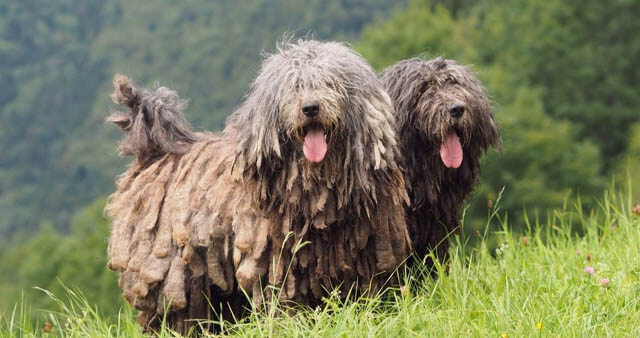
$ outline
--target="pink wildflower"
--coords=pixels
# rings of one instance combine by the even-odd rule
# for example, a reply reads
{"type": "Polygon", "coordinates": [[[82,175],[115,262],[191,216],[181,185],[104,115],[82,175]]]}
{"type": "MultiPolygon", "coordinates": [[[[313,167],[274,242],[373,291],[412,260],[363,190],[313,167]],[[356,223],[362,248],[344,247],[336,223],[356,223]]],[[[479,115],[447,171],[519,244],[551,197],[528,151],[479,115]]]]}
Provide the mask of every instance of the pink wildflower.
{"type": "Polygon", "coordinates": [[[585,266],[584,272],[592,276],[595,274],[595,271],[593,267],[589,266],[587,266],[586,268],[585,266]]]}
{"type": "Polygon", "coordinates": [[[605,287],[609,284],[610,280],[607,278],[602,278],[600,281],[600,285],[601,287],[605,287]]]}

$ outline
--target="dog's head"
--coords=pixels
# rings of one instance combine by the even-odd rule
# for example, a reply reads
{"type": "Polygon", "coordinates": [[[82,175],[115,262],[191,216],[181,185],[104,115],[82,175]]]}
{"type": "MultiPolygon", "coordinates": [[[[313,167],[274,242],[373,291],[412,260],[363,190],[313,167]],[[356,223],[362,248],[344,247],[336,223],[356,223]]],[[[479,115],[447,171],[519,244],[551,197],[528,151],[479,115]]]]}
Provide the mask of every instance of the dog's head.
{"type": "Polygon", "coordinates": [[[309,166],[330,162],[359,161],[366,164],[369,159],[377,158],[377,166],[387,163],[395,148],[392,107],[391,101],[368,63],[359,55],[343,44],[334,42],[298,41],[294,43],[287,42],[279,46],[278,52],[266,58],[242,107],[231,116],[228,125],[234,125],[240,140],[240,150],[249,162],[260,163],[274,156],[287,161],[301,159],[309,166]],[[386,147],[393,149],[385,156],[380,155],[385,153],[386,147]],[[364,153],[377,151],[377,155],[364,153]]]}
{"type": "Polygon", "coordinates": [[[480,81],[472,71],[452,60],[438,58],[427,61],[417,58],[400,61],[383,71],[381,79],[393,101],[397,112],[398,131],[402,137],[417,137],[430,146],[425,155],[439,155],[443,165],[448,168],[459,168],[466,153],[474,158],[486,152],[491,147],[498,147],[500,143],[499,129],[493,115],[492,105],[480,81]]]}

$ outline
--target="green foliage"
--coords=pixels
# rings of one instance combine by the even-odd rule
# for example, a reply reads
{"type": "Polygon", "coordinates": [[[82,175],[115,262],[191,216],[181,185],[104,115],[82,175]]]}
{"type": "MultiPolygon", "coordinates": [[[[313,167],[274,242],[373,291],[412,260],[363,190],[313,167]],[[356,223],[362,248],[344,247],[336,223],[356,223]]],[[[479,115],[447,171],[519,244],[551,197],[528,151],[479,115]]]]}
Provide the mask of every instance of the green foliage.
{"type": "MultiPolygon", "coordinates": [[[[501,243],[496,250],[490,250],[483,240],[472,249],[473,255],[464,255],[468,248],[459,240],[451,248],[451,260],[449,266],[437,265],[439,278],[412,279],[411,275],[406,275],[404,291],[390,290],[381,295],[344,303],[334,294],[327,300],[328,305],[321,309],[299,309],[294,315],[284,306],[271,311],[254,312],[246,321],[234,326],[225,326],[225,335],[241,337],[397,337],[496,337],[505,334],[510,337],[638,336],[640,332],[640,249],[640,217],[632,214],[629,198],[607,193],[593,214],[584,214],[577,201],[574,208],[558,210],[543,223],[533,223],[523,232],[514,231],[510,225],[496,218],[502,230],[496,233],[501,243]],[[571,229],[577,220],[584,236],[577,237],[571,229]],[[588,273],[587,267],[593,268],[593,275],[588,273]]],[[[56,299],[56,312],[46,316],[55,335],[74,337],[144,337],[135,324],[131,311],[127,308],[116,318],[106,319],[80,295],[72,292],[67,299],[60,293],[65,302],[56,299]]],[[[0,314],[0,336],[42,336],[43,322],[30,322],[21,310],[25,304],[21,303],[14,316],[0,314]]],[[[173,333],[162,330],[157,337],[173,337],[173,333]]]]}
{"type": "Polygon", "coordinates": [[[574,2],[559,0],[514,1],[502,0],[491,6],[479,4],[474,14],[476,35],[483,45],[476,62],[501,64],[534,87],[539,88],[545,112],[551,117],[570,120],[581,140],[586,139],[598,144],[603,160],[603,171],[608,174],[627,146],[630,125],[639,119],[638,108],[640,101],[637,91],[640,81],[637,61],[640,57],[640,36],[634,32],[640,31],[640,21],[636,19],[640,11],[640,2],[623,0],[604,2],[600,1],[574,2]]]}
{"type": "Polygon", "coordinates": [[[41,291],[34,288],[38,287],[62,295],[66,287],[83,290],[90,304],[95,304],[109,316],[115,315],[123,304],[120,290],[116,282],[117,274],[108,270],[106,266],[107,237],[109,229],[108,222],[102,214],[105,202],[102,198],[76,214],[70,234],[64,235],[60,234],[50,225],[45,225],[39,233],[31,238],[17,239],[11,248],[0,257],[0,312],[7,312],[23,295],[35,309],[53,309],[56,304],[41,291]]]}
{"type": "MultiPolygon", "coordinates": [[[[427,52],[427,57],[441,55],[459,60],[466,64],[472,63],[495,103],[495,112],[503,134],[503,145],[500,153],[490,152],[482,170],[481,181],[467,214],[466,231],[475,232],[486,214],[488,201],[496,199],[500,190],[506,188],[501,203],[502,208],[511,215],[519,215],[524,206],[544,212],[552,208],[560,206],[570,192],[578,192],[583,196],[590,197],[602,189],[604,180],[600,174],[600,155],[596,146],[589,141],[580,141],[572,123],[555,119],[547,112],[544,97],[545,89],[535,86],[518,68],[530,69],[536,65],[527,64],[511,49],[516,47],[495,48],[491,38],[506,35],[505,21],[516,26],[517,20],[497,20],[487,24],[491,19],[480,20],[475,11],[467,10],[468,16],[454,18],[446,8],[439,5],[433,6],[427,1],[412,1],[407,9],[399,12],[385,22],[365,29],[358,48],[376,68],[381,69],[399,60],[427,52]]],[[[508,40],[508,46],[517,46],[527,44],[529,39],[508,40]]],[[[511,5],[504,3],[503,8],[506,12],[511,5]]],[[[526,31],[525,22],[517,28],[526,31]]]]}
{"type": "MultiPolygon", "coordinates": [[[[593,206],[593,197],[604,188],[604,181],[599,172],[600,159],[597,147],[590,142],[578,141],[571,123],[566,121],[557,121],[545,114],[539,93],[524,86],[502,86],[509,74],[499,74],[504,71],[498,66],[494,66],[485,72],[487,86],[499,104],[496,109],[502,133],[503,143],[501,152],[491,152],[484,162],[482,169],[481,182],[471,203],[465,226],[471,222],[481,220],[487,212],[484,206],[491,200],[495,201],[499,192],[505,188],[500,205],[509,215],[519,217],[524,206],[530,211],[538,211],[542,214],[561,205],[572,192],[584,197],[588,208],[593,206]]],[[[483,223],[475,222],[467,230],[476,230],[483,223]]]]}
{"type": "Polygon", "coordinates": [[[74,208],[97,196],[94,181],[103,174],[95,170],[90,170],[66,157],[66,151],[69,144],[77,140],[77,132],[91,109],[101,83],[95,80],[106,76],[103,56],[90,62],[90,46],[103,25],[110,6],[102,1],[65,0],[53,2],[46,1],[4,2],[0,5],[0,72],[2,80],[2,93],[0,97],[0,204],[0,234],[19,229],[32,229],[47,218],[55,223],[70,219],[74,208]]]}

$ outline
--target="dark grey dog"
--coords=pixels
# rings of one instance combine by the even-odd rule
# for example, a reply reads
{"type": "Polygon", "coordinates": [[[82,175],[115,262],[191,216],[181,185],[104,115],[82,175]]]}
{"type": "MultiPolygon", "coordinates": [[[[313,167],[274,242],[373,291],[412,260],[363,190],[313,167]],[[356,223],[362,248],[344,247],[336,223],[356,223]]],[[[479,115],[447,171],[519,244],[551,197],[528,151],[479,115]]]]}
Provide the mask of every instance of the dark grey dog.
{"type": "Polygon", "coordinates": [[[416,254],[422,259],[433,249],[440,259],[445,259],[448,247],[447,236],[460,228],[461,210],[464,202],[470,195],[477,181],[480,157],[491,147],[498,147],[500,143],[499,130],[493,115],[491,102],[478,78],[467,68],[451,60],[440,58],[426,61],[418,57],[398,62],[384,70],[380,77],[395,106],[397,131],[406,166],[405,180],[411,200],[408,215],[410,234],[416,254]]]}

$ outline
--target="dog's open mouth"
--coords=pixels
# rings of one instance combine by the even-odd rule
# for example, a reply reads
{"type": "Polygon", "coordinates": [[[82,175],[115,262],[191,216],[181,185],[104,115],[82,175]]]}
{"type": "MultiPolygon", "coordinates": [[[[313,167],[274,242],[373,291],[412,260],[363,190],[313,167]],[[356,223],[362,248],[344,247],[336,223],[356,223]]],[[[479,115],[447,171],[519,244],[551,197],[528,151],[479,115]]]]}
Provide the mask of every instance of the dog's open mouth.
{"type": "Polygon", "coordinates": [[[447,134],[443,140],[440,150],[440,156],[443,163],[447,168],[459,168],[463,160],[463,152],[459,137],[457,133],[453,128],[447,134]]]}
{"type": "Polygon", "coordinates": [[[317,163],[322,161],[326,154],[328,146],[327,145],[327,134],[325,128],[321,125],[317,123],[313,123],[308,125],[304,128],[304,138],[303,151],[305,156],[307,160],[313,163],[317,163]]]}

